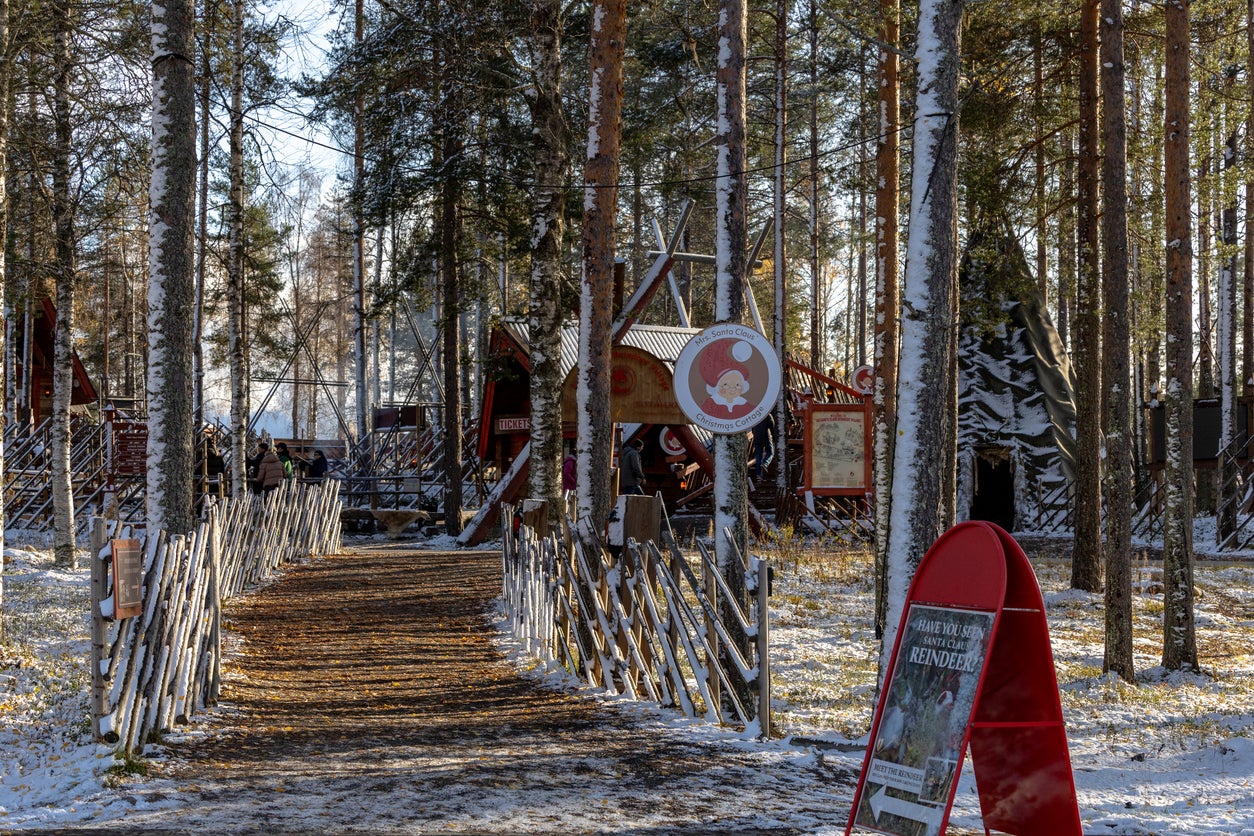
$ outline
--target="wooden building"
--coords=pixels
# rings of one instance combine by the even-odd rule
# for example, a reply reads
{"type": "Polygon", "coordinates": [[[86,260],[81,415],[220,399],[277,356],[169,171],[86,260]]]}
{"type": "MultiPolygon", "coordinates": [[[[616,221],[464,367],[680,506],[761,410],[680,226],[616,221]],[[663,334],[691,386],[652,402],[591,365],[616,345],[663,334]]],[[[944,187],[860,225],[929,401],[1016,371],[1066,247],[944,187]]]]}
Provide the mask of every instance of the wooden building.
{"type": "MultiPolygon", "coordinates": [[[[50,416],[52,411],[54,342],[56,310],[51,301],[47,298],[39,300],[32,324],[30,359],[24,357],[25,316],[18,319],[14,332],[17,361],[13,384],[29,394],[30,426],[37,426],[50,416]]],[[[98,397],[96,389],[76,351],[72,356],[73,374],[71,410],[80,409],[97,402],[98,397]]]]}

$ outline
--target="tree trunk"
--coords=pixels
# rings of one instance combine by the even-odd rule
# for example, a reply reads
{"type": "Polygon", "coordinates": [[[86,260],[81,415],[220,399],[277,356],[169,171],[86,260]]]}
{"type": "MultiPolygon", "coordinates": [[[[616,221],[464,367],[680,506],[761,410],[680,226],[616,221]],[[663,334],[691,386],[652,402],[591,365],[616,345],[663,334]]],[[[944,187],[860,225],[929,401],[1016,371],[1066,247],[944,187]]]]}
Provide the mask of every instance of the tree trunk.
{"type": "Polygon", "coordinates": [[[194,219],[196,165],[194,31],[194,3],[190,0],[156,0],[153,7],[153,171],[151,191],[149,310],[148,416],[147,519],[149,532],[187,533],[194,526],[193,475],[194,462],[193,335],[195,300],[194,219]]]}
{"type": "Polygon", "coordinates": [[[1073,546],[1071,588],[1095,592],[1102,590],[1101,517],[1101,288],[1098,222],[1098,168],[1101,159],[1098,144],[1098,34],[1099,0],[1084,0],[1081,6],[1081,48],[1079,78],[1080,117],[1079,122],[1078,217],[1078,265],[1074,351],[1076,369],[1076,447],[1073,546]]]}
{"type": "MultiPolygon", "coordinates": [[[[372,466],[370,462],[366,339],[367,317],[365,249],[364,241],[365,227],[362,188],[364,177],[364,97],[359,89],[354,95],[353,107],[354,149],[353,168],[354,176],[352,264],[354,299],[354,378],[356,414],[356,441],[359,465],[363,473],[369,473],[372,466]]],[[[359,45],[364,41],[364,0],[356,0],[354,19],[354,41],[359,45]]],[[[455,368],[457,357],[446,358],[455,368]]]]}
{"type": "Polygon", "coordinates": [[[1166,447],[1163,569],[1164,573],[1164,631],[1163,666],[1169,670],[1198,668],[1193,601],[1193,414],[1191,229],[1189,138],[1190,127],[1189,0],[1170,0],[1166,7],[1165,119],[1166,291],[1166,384],[1163,398],[1166,428],[1166,447]]]}
{"type": "MultiPolygon", "coordinates": [[[[0,0],[0,241],[7,240],[8,216],[8,192],[7,188],[10,70],[12,62],[9,56],[9,0],[0,0]]],[[[13,319],[7,296],[7,275],[6,248],[0,246],[0,304],[3,308],[6,321],[4,327],[0,327],[0,359],[8,373],[0,376],[0,434],[0,485],[6,484],[4,449],[3,441],[8,423],[13,419],[12,400],[9,391],[13,384],[15,366],[11,361],[11,338],[7,331],[13,319]]],[[[0,500],[0,643],[6,640],[4,595],[5,541],[4,531],[7,523],[4,502],[0,500]]]]}
{"type": "Polygon", "coordinates": [[[1057,310],[1059,335],[1064,346],[1071,346],[1073,342],[1071,338],[1071,311],[1074,299],[1076,264],[1076,216],[1074,199],[1075,193],[1075,153],[1070,131],[1064,129],[1059,135],[1062,160],[1060,179],[1060,203],[1058,233],[1058,265],[1057,310]]]}
{"type": "Polygon", "coordinates": [[[561,47],[563,27],[562,0],[531,0],[531,29],[534,45],[532,88],[528,95],[533,127],[533,152],[537,186],[532,235],[529,330],[530,352],[531,436],[529,480],[531,496],[548,501],[550,520],[556,522],[563,503],[560,464],[562,449],[562,417],[561,330],[565,313],[561,304],[566,197],[565,184],[568,166],[567,127],[561,99],[561,47]]]}
{"type": "Polygon", "coordinates": [[[232,492],[235,497],[244,497],[247,491],[246,463],[250,406],[249,401],[249,374],[246,345],[243,220],[244,187],[243,182],[243,55],[244,0],[232,0],[232,37],[231,108],[229,126],[229,236],[227,301],[228,305],[228,351],[230,368],[231,405],[230,418],[231,432],[232,492]]]}
{"type": "Polygon", "coordinates": [[[819,64],[817,0],[811,0],[809,10],[810,59],[809,64],[810,117],[809,132],[809,212],[808,221],[809,243],[809,266],[811,288],[810,311],[810,364],[813,369],[823,371],[824,364],[821,319],[820,312],[823,306],[819,235],[819,137],[818,116],[819,64]]]}
{"type": "Polygon", "coordinates": [[[577,371],[578,435],[577,466],[578,515],[594,530],[600,530],[610,509],[609,463],[611,459],[612,429],[608,421],[615,233],[623,95],[623,61],[625,42],[625,0],[595,0],[592,11],[588,145],[584,171],[585,180],[580,318],[580,348],[577,371]]]}
{"type": "Polygon", "coordinates": [[[203,328],[209,237],[209,213],[210,125],[212,112],[210,50],[212,33],[217,29],[217,3],[205,3],[202,32],[200,61],[199,94],[200,117],[199,128],[198,192],[196,250],[194,353],[195,380],[194,385],[194,411],[197,427],[202,426],[204,419],[204,370],[203,328]]]}
{"type": "MultiPolygon", "coordinates": [[[[1217,338],[1218,348],[1221,412],[1221,427],[1217,466],[1217,537],[1220,544],[1237,529],[1241,488],[1236,470],[1237,450],[1233,448],[1236,434],[1237,409],[1236,352],[1236,282],[1237,260],[1237,184],[1234,177],[1238,150],[1237,133],[1231,132],[1225,144],[1222,193],[1231,197],[1222,212],[1222,230],[1224,253],[1219,282],[1219,317],[1217,338]]],[[[1231,99],[1225,96],[1224,112],[1228,112],[1231,99]]]]}
{"type": "Polygon", "coordinates": [[[1127,218],[1127,177],[1122,0],[1101,0],[1101,50],[1104,145],[1102,159],[1104,265],[1103,269],[1104,324],[1103,347],[1103,424],[1106,448],[1104,492],[1106,511],[1105,562],[1106,566],[1104,671],[1113,671],[1127,681],[1134,682],[1131,588],[1131,537],[1132,487],[1130,402],[1129,285],[1127,218]]]}
{"type": "Polygon", "coordinates": [[[943,494],[951,479],[945,472],[954,438],[936,429],[950,424],[945,410],[953,408],[949,384],[955,363],[951,333],[959,312],[955,307],[957,278],[957,209],[958,83],[962,3],[951,0],[922,0],[919,14],[918,85],[914,125],[914,155],[909,233],[911,238],[902,291],[902,322],[892,494],[887,555],[888,590],[887,615],[880,660],[881,681],[895,640],[910,581],[924,552],[943,532],[943,508],[953,503],[943,494]]]}
{"type": "MultiPolygon", "coordinates": [[[[1254,234],[1250,234],[1254,227],[1254,169],[1246,169],[1244,188],[1245,229],[1242,290],[1242,339],[1240,392],[1246,396],[1254,394],[1254,234]]],[[[1247,0],[1247,79],[1254,78],[1254,0],[1247,0]]],[[[1254,136],[1254,84],[1250,84],[1246,127],[1247,137],[1254,136]]]]}
{"type": "Polygon", "coordinates": [[[446,54],[440,77],[439,136],[443,176],[440,183],[440,253],[439,264],[443,304],[442,319],[442,345],[444,418],[444,512],[446,533],[454,537],[462,532],[462,434],[460,316],[463,303],[461,297],[459,248],[461,236],[461,215],[460,210],[462,167],[464,150],[463,127],[460,121],[461,105],[458,99],[458,82],[451,70],[453,60],[446,54]]]}
{"type": "MultiPolygon", "coordinates": [[[[715,323],[742,321],[748,240],[746,221],[746,83],[745,60],[747,25],[744,0],[720,0],[717,31],[720,47],[715,77],[717,92],[717,127],[716,131],[717,177],[715,187],[715,323]]],[[[748,557],[747,510],[747,441],[744,433],[714,435],[713,499],[715,556],[718,568],[741,607],[747,606],[743,559],[748,557]]],[[[753,705],[747,691],[741,694],[742,704],[753,705]]],[[[724,624],[733,621],[725,604],[724,624]]],[[[739,637],[743,652],[747,651],[747,638],[739,637]]]]}
{"type": "MultiPolygon", "coordinates": [[[[787,349],[785,334],[786,326],[787,298],[786,244],[787,184],[785,167],[787,162],[787,70],[788,22],[791,4],[790,0],[777,0],[776,9],[775,70],[775,166],[773,174],[773,233],[774,309],[773,342],[780,369],[784,368],[787,349]]],[[[775,409],[775,433],[776,491],[781,497],[788,487],[787,446],[787,392],[782,388],[775,409]]]]}
{"type": "Polygon", "coordinates": [[[875,375],[873,399],[875,496],[876,500],[876,636],[882,636],[886,618],[887,584],[887,551],[896,409],[896,377],[899,346],[898,322],[899,296],[898,281],[900,146],[900,89],[898,45],[900,40],[900,0],[880,0],[880,47],[878,62],[878,103],[879,121],[876,152],[876,276],[875,375]]]}
{"type": "Polygon", "coordinates": [[[52,423],[51,428],[52,483],[55,561],[58,566],[77,568],[75,549],[75,513],[72,480],[70,410],[73,381],[75,274],[75,247],[70,172],[72,136],[69,90],[71,67],[70,39],[72,30],[70,0],[60,0],[54,8],[56,17],[54,103],[55,143],[52,165],[55,250],[56,302],[57,311],[54,342],[52,423]]]}

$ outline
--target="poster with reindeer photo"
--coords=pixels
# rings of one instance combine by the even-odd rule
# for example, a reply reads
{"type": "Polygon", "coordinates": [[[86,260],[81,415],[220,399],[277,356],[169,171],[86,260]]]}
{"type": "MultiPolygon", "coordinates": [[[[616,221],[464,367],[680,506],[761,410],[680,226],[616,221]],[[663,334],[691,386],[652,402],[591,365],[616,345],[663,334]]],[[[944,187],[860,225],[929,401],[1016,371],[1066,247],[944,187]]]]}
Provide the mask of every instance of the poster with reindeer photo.
{"type": "Polygon", "coordinates": [[[910,605],[883,702],[855,821],[856,826],[895,836],[932,836],[939,833],[960,769],[966,737],[992,636],[995,613],[914,604],[910,605]]]}

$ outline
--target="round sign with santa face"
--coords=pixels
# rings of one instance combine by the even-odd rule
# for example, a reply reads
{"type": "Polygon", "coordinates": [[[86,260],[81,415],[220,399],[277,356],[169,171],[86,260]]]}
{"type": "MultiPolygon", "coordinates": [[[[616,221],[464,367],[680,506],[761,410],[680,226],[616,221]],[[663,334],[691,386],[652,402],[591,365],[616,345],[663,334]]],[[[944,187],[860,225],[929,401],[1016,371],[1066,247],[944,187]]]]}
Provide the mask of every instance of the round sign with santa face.
{"type": "Polygon", "coordinates": [[[676,399],[681,409],[693,424],[717,434],[735,434],[749,431],[773,409],[779,396],[782,375],[772,344],[752,327],[735,323],[720,323],[705,329],[690,340],[677,358],[673,377],[676,399]]]}

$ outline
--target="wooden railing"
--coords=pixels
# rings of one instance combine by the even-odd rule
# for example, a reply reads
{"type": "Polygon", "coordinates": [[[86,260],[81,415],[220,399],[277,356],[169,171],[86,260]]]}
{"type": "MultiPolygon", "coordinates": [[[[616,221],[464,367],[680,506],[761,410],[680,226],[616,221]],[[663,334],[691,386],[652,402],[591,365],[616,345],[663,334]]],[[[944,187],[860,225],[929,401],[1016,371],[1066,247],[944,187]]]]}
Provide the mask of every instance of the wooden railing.
{"type": "Polygon", "coordinates": [[[119,589],[111,570],[111,539],[140,539],[125,525],[95,517],[92,528],[92,686],[93,730],[97,740],[116,745],[124,752],[140,752],[153,734],[188,721],[195,711],[216,703],[220,688],[221,603],[269,576],[281,564],[306,555],[338,553],[340,546],[340,504],[337,480],[316,485],[286,485],[266,496],[224,500],[208,510],[207,519],[187,536],[168,536],[162,531],[141,545],[143,558],[140,615],[118,619],[119,589]]]}
{"type": "Polygon", "coordinates": [[[699,542],[697,559],[690,563],[664,524],[661,543],[628,541],[616,558],[601,548],[586,551],[579,538],[570,536],[570,522],[564,523],[562,532],[540,537],[526,524],[512,534],[512,509],[507,508],[503,527],[504,601],[513,633],[528,654],[543,663],[561,666],[592,684],[637,699],[647,699],[712,722],[740,724],[748,734],[765,737],[769,734],[770,675],[769,668],[768,563],[755,557],[741,558],[749,606],[742,608],[705,545],[699,542]]]}

